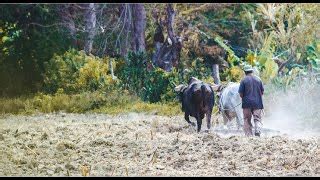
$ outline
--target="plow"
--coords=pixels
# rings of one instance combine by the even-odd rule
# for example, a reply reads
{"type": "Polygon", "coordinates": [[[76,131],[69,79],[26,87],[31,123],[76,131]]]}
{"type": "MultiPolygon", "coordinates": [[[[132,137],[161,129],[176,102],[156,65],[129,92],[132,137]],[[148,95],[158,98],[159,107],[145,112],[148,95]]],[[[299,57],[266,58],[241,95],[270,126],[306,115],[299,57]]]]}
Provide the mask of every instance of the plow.
{"type": "MultiPolygon", "coordinates": [[[[226,129],[222,127],[214,127],[212,131],[221,135],[244,135],[244,133],[243,129],[239,129],[233,128],[226,129]]],[[[261,132],[262,136],[270,136],[279,135],[282,133],[278,130],[277,130],[266,128],[261,128],[261,132]]]]}

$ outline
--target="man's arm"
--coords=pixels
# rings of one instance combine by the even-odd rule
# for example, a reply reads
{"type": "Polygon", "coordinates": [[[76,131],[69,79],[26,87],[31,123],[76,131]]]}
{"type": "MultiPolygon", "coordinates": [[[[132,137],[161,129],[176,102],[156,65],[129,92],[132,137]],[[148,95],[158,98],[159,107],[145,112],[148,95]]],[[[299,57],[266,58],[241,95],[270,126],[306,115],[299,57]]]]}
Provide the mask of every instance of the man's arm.
{"type": "Polygon", "coordinates": [[[262,82],[260,83],[261,89],[261,95],[265,94],[264,93],[264,88],[262,82]]]}
{"type": "Polygon", "coordinates": [[[241,98],[243,98],[244,86],[243,80],[242,82],[241,80],[238,92],[241,98]]]}

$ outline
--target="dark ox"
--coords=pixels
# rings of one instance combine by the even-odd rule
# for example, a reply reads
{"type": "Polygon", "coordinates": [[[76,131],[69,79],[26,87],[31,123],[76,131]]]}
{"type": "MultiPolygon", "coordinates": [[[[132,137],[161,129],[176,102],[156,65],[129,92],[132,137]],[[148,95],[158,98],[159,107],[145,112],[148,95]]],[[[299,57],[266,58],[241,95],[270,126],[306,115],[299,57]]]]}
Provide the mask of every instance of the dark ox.
{"type": "Polygon", "coordinates": [[[189,118],[189,116],[196,118],[197,122],[197,132],[200,132],[202,123],[202,120],[206,114],[207,124],[207,128],[210,129],[211,125],[211,116],[214,104],[214,94],[213,90],[210,85],[201,81],[196,78],[193,77],[189,79],[188,85],[180,85],[175,88],[175,91],[178,92],[179,99],[182,104],[182,111],[185,112],[185,120],[190,124],[195,127],[195,123],[191,122],[189,118]]]}

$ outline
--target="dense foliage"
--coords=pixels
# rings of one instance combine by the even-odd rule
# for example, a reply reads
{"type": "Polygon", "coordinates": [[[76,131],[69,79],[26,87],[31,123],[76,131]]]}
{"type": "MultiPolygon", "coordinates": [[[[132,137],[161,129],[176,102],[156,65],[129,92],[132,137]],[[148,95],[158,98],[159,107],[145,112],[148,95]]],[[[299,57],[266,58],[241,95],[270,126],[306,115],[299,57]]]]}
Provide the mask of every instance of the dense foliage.
{"type": "Polygon", "coordinates": [[[111,90],[117,85],[118,81],[113,79],[110,73],[108,62],[115,64],[115,62],[106,57],[102,59],[92,55],[87,55],[82,51],[76,51],[72,49],[61,55],[54,55],[49,61],[45,63],[44,84],[44,89],[49,93],[55,93],[58,89],[62,89],[65,93],[77,93],[85,91],[95,91],[100,89],[111,90]]]}
{"type": "MultiPolygon", "coordinates": [[[[190,77],[194,76],[207,82],[213,82],[212,75],[212,64],[217,63],[219,58],[220,75],[221,81],[239,81],[243,76],[242,67],[246,64],[252,64],[265,84],[272,83],[284,88],[292,84],[295,77],[308,75],[316,76],[320,69],[319,14],[319,4],[228,4],[224,5],[212,4],[174,4],[175,15],[173,23],[174,32],[182,37],[182,47],[178,66],[168,72],[156,66],[152,60],[152,56],[155,51],[154,38],[157,28],[153,14],[155,10],[159,11],[158,16],[162,20],[167,17],[166,4],[144,4],[146,15],[145,40],[145,52],[138,52],[131,47],[136,36],[131,32],[128,22],[133,20],[128,14],[130,10],[130,5],[96,4],[96,28],[91,53],[83,52],[87,35],[86,28],[87,20],[83,20],[86,14],[85,5],[23,4],[2,4],[0,8],[0,92],[2,96],[14,96],[23,94],[40,92],[53,94],[60,92],[71,94],[100,91],[107,94],[114,91],[121,92],[127,91],[148,102],[174,102],[176,96],[173,90],[176,85],[187,82],[190,77]]],[[[168,43],[166,35],[163,43],[168,43]]],[[[168,29],[163,29],[163,33],[167,33],[168,29]]]]}

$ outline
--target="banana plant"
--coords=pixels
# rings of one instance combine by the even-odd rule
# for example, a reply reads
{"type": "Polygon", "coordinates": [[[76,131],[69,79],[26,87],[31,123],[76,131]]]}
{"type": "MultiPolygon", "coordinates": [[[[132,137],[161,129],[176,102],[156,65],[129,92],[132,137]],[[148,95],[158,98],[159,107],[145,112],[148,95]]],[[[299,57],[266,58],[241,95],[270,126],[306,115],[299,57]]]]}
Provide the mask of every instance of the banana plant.
{"type": "Polygon", "coordinates": [[[320,70],[320,41],[315,41],[317,42],[314,42],[310,45],[307,46],[307,60],[311,65],[312,69],[319,72],[320,70]]]}

